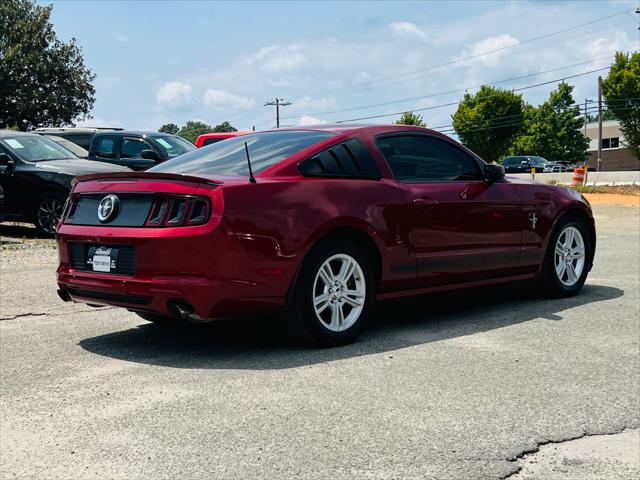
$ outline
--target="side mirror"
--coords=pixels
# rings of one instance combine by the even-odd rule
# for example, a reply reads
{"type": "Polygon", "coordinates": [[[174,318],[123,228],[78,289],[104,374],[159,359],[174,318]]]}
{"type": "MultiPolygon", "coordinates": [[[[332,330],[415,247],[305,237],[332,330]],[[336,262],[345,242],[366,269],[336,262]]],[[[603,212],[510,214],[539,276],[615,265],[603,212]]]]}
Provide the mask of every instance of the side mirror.
{"type": "Polygon", "coordinates": [[[155,162],[159,162],[163,160],[162,159],[161,157],[156,151],[147,149],[148,150],[142,150],[141,153],[141,157],[145,159],[154,160],[155,162]]]}
{"type": "Polygon", "coordinates": [[[505,175],[505,170],[502,165],[492,164],[486,164],[484,167],[484,177],[486,182],[491,183],[504,179],[505,175]]]}
{"type": "Polygon", "coordinates": [[[15,165],[15,163],[13,159],[6,153],[0,153],[0,166],[4,166],[8,169],[12,169],[15,165]]]}

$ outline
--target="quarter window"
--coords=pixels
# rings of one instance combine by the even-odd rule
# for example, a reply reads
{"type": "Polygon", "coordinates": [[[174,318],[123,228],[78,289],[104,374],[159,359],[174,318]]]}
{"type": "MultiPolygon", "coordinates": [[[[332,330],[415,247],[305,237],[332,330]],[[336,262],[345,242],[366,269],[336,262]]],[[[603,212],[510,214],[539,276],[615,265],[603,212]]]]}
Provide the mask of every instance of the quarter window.
{"type": "Polygon", "coordinates": [[[420,135],[402,135],[400,136],[384,136],[376,139],[376,144],[382,153],[397,180],[405,182],[440,182],[477,180],[482,179],[475,159],[462,150],[441,139],[420,135]]]}

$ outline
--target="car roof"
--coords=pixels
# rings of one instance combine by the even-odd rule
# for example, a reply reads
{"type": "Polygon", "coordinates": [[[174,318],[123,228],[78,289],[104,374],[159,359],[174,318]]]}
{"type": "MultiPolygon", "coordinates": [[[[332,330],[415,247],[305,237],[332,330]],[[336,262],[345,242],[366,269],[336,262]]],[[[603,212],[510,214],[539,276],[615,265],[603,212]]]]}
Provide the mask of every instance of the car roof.
{"type": "Polygon", "coordinates": [[[125,129],[118,127],[44,127],[34,130],[37,132],[46,133],[67,132],[88,133],[92,133],[102,131],[120,131],[125,129]]]}
{"type": "Polygon", "coordinates": [[[198,138],[202,137],[203,138],[218,138],[223,137],[225,138],[232,137],[254,133],[254,132],[249,130],[247,131],[224,132],[211,132],[200,134],[198,138]]]}
{"type": "Polygon", "coordinates": [[[41,136],[34,133],[18,131],[10,130],[6,129],[2,129],[1,131],[0,129],[0,138],[8,136],[41,136]]]}
{"type": "Polygon", "coordinates": [[[288,127],[277,129],[281,131],[315,131],[333,133],[346,133],[358,131],[375,134],[412,131],[427,133],[446,138],[451,138],[446,135],[428,128],[401,124],[360,124],[337,123],[333,124],[327,124],[309,125],[294,127],[288,127]]]}
{"type": "Polygon", "coordinates": [[[154,131],[149,131],[127,130],[122,129],[115,131],[102,131],[96,132],[96,135],[129,135],[150,136],[161,135],[174,136],[178,136],[176,135],[162,132],[154,131]]]}

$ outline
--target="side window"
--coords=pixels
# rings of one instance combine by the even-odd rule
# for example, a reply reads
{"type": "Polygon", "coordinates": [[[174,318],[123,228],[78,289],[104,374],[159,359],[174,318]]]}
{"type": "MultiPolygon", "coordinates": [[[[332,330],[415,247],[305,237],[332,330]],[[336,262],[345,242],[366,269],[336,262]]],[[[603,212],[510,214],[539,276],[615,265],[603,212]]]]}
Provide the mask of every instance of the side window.
{"type": "Polygon", "coordinates": [[[122,144],[121,154],[121,158],[142,158],[141,153],[144,150],[153,150],[153,148],[146,142],[140,139],[132,138],[124,138],[122,144]]]}
{"type": "Polygon", "coordinates": [[[115,145],[115,138],[111,137],[101,136],[96,140],[95,153],[96,156],[106,158],[116,158],[115,145]]]}
{"type": "Polygon", "coordinates": [[[376,143],[397,180],[408,182],[442,182],[472,180],[478,180],[482,178],[475,159],[462,150],[441,139],[422,135],[400,135],[377,137],[376,143]]]}
{"type": "Polygon", "coordinates": [[[216,143],[222,140],[224,140],[220,138],[206,138],[203,143],[203,147],[208,145],[216,143]]]}
{"type": "Polygon", "coordinates": [[[372,156],[369,151],[358,139],[352,138],[331,147],[318,153],[312,157],[305,160],[299,164],[299,169],[304,176],[317,177],[341,177],[375,179],[380,179],[381,175],[377,166],[372,156]]]}

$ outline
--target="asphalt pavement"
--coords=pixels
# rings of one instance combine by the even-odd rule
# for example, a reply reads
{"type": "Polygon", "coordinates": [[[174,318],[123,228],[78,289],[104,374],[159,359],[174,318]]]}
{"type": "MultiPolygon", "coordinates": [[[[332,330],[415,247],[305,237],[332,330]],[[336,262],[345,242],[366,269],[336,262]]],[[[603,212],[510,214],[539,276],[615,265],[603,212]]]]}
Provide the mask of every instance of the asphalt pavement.
{"type": "Polygon", "coordinates": [[[251,478],[384,479],[588,478],[628,478],[640,476],[640,469],[633,459],[640,453],[640,208],[595,206],[598,235],[596,263],[580,296],[557,300],[541,299],[525,284],[379,305],[372,327],[354,345],[326,350],[303,348],[286,341],[275,319],[259,318],[171,330],[148,323],[125,310],[62,303],[55,293],[56,252],[50,240],[4,239],[0,258],[0,479],[174,479],[251,478]],[[606,468],[590,467],[580,444],[595,438],[607,456],[606,468]],[[535,463],[544,461],[547,450],[561,456],[536,469],[535,463]],[[580,468],[582,476],[570,477],[580,468]]]}

